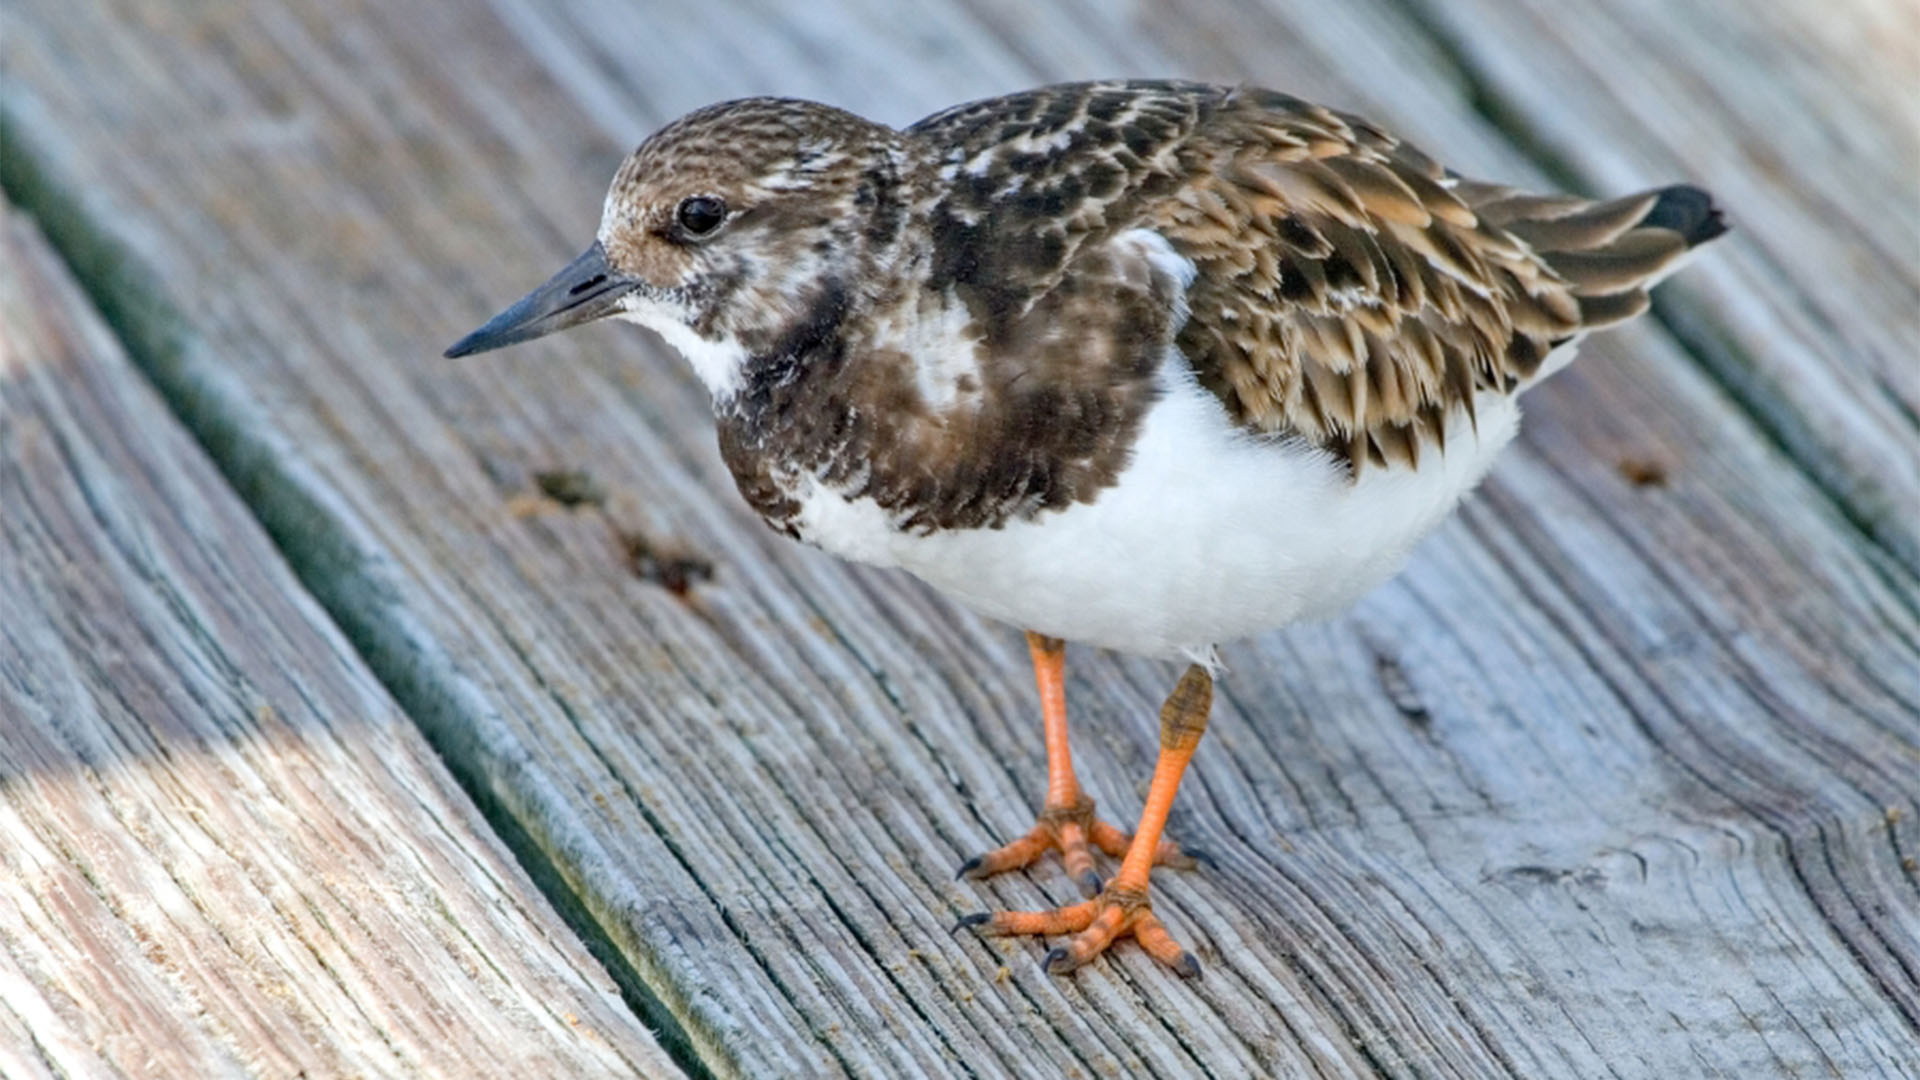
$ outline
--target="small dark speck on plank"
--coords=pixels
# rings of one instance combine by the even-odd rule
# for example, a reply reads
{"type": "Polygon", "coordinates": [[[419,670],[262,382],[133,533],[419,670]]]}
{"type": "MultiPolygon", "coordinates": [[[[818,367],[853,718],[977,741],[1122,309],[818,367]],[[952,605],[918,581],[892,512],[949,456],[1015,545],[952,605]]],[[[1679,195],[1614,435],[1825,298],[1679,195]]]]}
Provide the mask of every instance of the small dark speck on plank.
{"type": "Polygon", "coordinates": [[[1620,474],[1632,485],[1639,488],[1656,487],[1666,487],[1670,479],[1670,470],[1667,464],[1657,459],[1629,457],[1620,459],[1617,465],[1620,474]]]}
{"type": "Polygon", "coordinates": [[[545,496],[569,508],[587,505],[598,507],[604,504],[607,496],[604,488],[584,469],[538,471],[533,474],[534,483],[545,496]]]}
{"type": "Polygon", "coordinates": [[[1381,685],[1396,708],[1410,723],[1423,730],[1430,728],[1432,721],[1431,713],[1420,698],[1419,694],[1397,659],[1376,650],[1376,670],[1381,685]]]}
{"type": "Polygon", "coordinates": [[[708,559],[688,553],[667,549],[640,533],[628,531],[618,534],[628,565],[636,576],[664,587],[679,597],[688,597],[694,585],[711,580],[714,573],[713,563],[708,559]]]}

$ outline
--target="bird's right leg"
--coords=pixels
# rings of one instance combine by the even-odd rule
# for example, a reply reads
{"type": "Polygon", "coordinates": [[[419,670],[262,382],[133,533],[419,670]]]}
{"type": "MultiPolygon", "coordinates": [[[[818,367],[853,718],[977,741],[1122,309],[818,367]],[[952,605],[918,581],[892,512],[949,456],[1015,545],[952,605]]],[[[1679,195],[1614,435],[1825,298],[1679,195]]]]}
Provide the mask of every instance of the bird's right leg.
{"type": "MultiPolygon", "coordinates": [[[[1027,637],[1042,705],[1048,764],[1047,798],[1033,828],[1019,839],[969,860],[960,869],[959,876],[981,878],[1030,865],[1050,848],[1059,848],[1064,868],[1088,897],[1098,894],[1103,886],[1088,845],[1093,845],[1116,859],[1126,855],[1132,835],[1094,816],[1094,801],[1082,792],[1074,772],[1067,728],[1064,677],[1064,641],[1028,631],[1027,637]]],[[[1153,863],[1191,869],[1196,859],[1174,842],[1162,840],[1155,851],[1153,863]]]]}

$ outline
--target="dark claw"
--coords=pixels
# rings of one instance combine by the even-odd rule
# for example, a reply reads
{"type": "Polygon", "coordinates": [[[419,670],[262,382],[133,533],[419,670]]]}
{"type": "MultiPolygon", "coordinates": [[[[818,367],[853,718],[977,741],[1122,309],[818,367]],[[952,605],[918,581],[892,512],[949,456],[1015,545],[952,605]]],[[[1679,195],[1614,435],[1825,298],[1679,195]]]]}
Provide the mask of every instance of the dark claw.
{"type": "Polygon", "coordinates": [[[955,881],[965,879],[982,865],[984,856],[976,856],[969,859],[960,866],[955,876],[955,881]]]}
{"type": "Polygon", "coordinates": [[[1078,883],[1084,895],[1088,897],[1098,896],[1104,888],[1104,884],[1098,873],[1092,869],[1088,869],[1079,876],[1078,883]]]}
{"type": "Polygon", "coordinates": [[[992,917],[991,913],[979,912],[966,915],[960,918],[950,930],[950,934],[957,934],[961,929],[976,927],[989,921],[992,917]]]}
{"type": "Polygon", "coordinates": [[[1181,853],[1201,865],[1216,869],[1219,865],[1216,859],[1206,850],[1182,846],[1181,853]]]}
{"type": "Polygon", "coordinates": [[[1063,947],[1054,947],[1042,958],[1041,965],[1044,971],[1050,974],[1059,974],[1072,969],[1061,965],[1065,965],[1069,958],[1069,952],[1063,947]]]}
{"type": "Polygon", "coordinates": [[[1179,959],[1174,966],[1175,972],[1184,979],[1198,979],[1202,973],[1201,966],[1196,958],[1190,953],[1183,951],[1179,959]]]}

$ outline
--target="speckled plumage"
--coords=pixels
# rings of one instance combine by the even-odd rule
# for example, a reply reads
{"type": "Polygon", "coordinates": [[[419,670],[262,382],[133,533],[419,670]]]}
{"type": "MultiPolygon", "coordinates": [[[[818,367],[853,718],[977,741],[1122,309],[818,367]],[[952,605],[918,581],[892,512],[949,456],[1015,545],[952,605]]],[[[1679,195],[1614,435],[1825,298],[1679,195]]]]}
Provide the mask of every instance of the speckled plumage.
{"type": "Polygon", "coordinates": [[[899,131],[826,106],[775,98],[730,102],[689,114],[643,143],[615,177],[596,244],[557,277],[449,351],[458,356],[615,314],[654,328],[683,354],[712,395],[722,454],[746,500],[774,527],[846,558],[908,570],[979,612],[1027,628],[1048,722],[1049,802],[1031,834],[963,866],[963,874],[1014,869],[1053,846],[1097,899],[1051,912],[970,916],[963,924],[997,933],[1078,933],[1046,965],[1077,967],[1124,933],[1185,976],[1199,971],[1151,913],[1146,876],[1154,863],[1191,861],[1160,836],[1179,776],[1206,726],[1213,644],[1339,610],[1391,574],[1483,475],[1519,427],[1519,392],[1570,359],[1580,336],[1643,311],[1651,285],[1725,228],[1706,193],[1679,185],[1603,202],[1530,194],[1460,178],[1370,122],[1270,91],[1171,81],[1061,85],[955,107],[899,131]],[[1134,841],[1095,817],[1067,758],[1060,639],[1194,662],[1162,712],[1162,756],[1134,841]],[[1127,860],[1102,891],[1088,844],[1127,860]]]}
{"type": "Polygon", "coordinates": [[[1252,432],[1301,438],[1348,464],[1418,467],[1421,455],[1442,452],[1447,413],[1471,407],[1478,391],[1516,392],[1558,344],[1642,309],[1646,286],[1719,223],[1706,205],[1650,223],[1662,191],[1601,203],[1533,196],[1452,178],[1429,158],[1366,121],[1268,91],[1164,81],[1057,86],[949,109],[898,132],[826,106],[755,98],[702,109],[663,130],[632,155],[610,190],[601,238],[613,266],[659,286],[652,300],[702,338],[738,343],[737,384],[717,386],[722,447],[747,499],[777,527],[793,530],[795,476],[814,475],[850,497],[872,497],[907,530],[990,527],[1097,497],[1122,470],[1167,344],[1174,344],[1235,420],[1252,432]],[[738,208],[723,242],[677,243],[670,215],[677,199],[709,190],[738,208]],[[1136,229],[1158,236],[1195,270],[1186,288],[1140,244],[1120,241],[1136,229]]]}
{"type": "MultiPolygon", "coordinates": [[[[785,99],[753,98],[697,110],[650,137],[625,161],[608,193],[589,278],[539,301],[567,320],[616,314],[656,329],[684,353],[713,395],[722,454],[747,501],[774,527],[850,558],[907,568],[992,613],[1053,634],[1148,652],[1205,650],[1213,640],[1172,641],[1206,627],[1189,619],[1074,620],[1108,591],[1129,584],[1166,598],[1207,594],[1213,576],[1264,584],[1271,599],[1217,620],[1221,634],[1241,634],[1321,611],[1378,580],[1477,478],[1512,428],[1511,399],[1569,357],[1579,336],[1642,311],[1649,286],[1725,227],[1703,191],[1678,185],[1604,202],[1530,194],[1458,177],[1371,122],[1271,91],[1169,81],[1059,85],[951,108],[900,131],[827,106],[785,99]],[[1111,520],[1125,478],[1177,472],[1141,463],[1149,419],[1195,385],[1212,399],[1218,424],[1181,405],[1189,465],[1239,469],[1233,438],[1266,439],[1272,489],[1252,474],[1178,521],[1111,520]],[[1007,574],[1024,561],[985,532],[1047,522],[1102,549],[1109,560],[1007,574]],[[1189,534],[1214,538],[1257,527],[1273,530],[1273,548],[1174,569],[1165,559],[1189,534]],[[1302,514],[1345,531],[1332,539],[1280,536],[1302,514]],[[979,581],[1001,581],[1009,600],[979,593],[979,581]],[[1479,423],[1488,408],[1502,412],[1488,439],[1479,423]],[[1369,484],[1369,473],[1424,479],[1369,484]]],[[[503,314],[524,339],[532,310],[503,314]]]]}
{"type": "Polygon", "coordinates": [[[1577,334],[1642,311],[1646,287],[1692,245],[1719,233],[1718,217],[1697,190],[1677,188],[1598,203],[1459,181],[1424,154],[1365,120],[1267,90],[1174,83],[1107,83],[1054,87],[951,109],[913,126],[908,133],[938,145],[944,195],[929,216],[933,235],[944,243],[931,282],[956,286],[989,328],[1008,321],[1067,280],[1080,253],[1133,227],[1153,229],[1198,267],[1178,345],[1204,382],[1250,430],[1301,436],[1352,463],[1417,464],[1420,449],[1439,441],[1448,409],[1470,406],[1475,390],[1514,391],[1534,375],[1547,353],[1577,334]],[[1667,194],[1671,214],[1649,217],[1667,194]]]}

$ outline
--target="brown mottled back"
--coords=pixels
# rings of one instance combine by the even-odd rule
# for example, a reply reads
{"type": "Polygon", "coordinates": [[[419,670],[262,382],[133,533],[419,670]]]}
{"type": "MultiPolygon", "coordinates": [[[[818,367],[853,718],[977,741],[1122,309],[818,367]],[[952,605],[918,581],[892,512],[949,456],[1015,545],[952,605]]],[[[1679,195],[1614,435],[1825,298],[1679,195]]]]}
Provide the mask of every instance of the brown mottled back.
{"type": "Polygon", "coordinates": [[[1702,194],[1688,187],[1651,191],[1606,202],[1539,196],[1457,179],[1425,155],[1364,120],[1269,91],[1239,90],[1182,150],[1189,181],[1150,212],[1153,225],[1200,268],[1190,295],[1193,312],[1178,340],[1202,380],[1243,424],[1265,433],[1290,433],[1324,446],[1358,470],[1368,464],[1416,465],[1424,448],[1442,449],[1447,411],[1472,408],[1475,392],[1513,393],[1530,382],[1552,350],[1586,331],[1625,319],[1646,308],[1646,290],[1690,248],[1724,230],[1702,194]]]}
{"type": "Polygon", "coordinates": [[[849,499],[871,498],[902,531],[985,528],[1094,500],[1117,481],[1163,384],[1158,373],[1175,347],[1239,425],[1325,447],[1357,476],[1367,466],[1412,466],[1441,449],[1449,413],[1472,412],[1477,393],[1514,393],[1539,375],[1556,346],[1644,309],[1647,289],[1689,249],[1725,230],[1704,192],[1677,186],[1607,202],[1531,195],[1461,179],[1369,122],[1268,90],[1132,80],[1054,86],[948,109],[899,132],[827,106],[781,99],[746,99],[695,112],[655,134],[628,159],[609,194],[599,242],[625,293],[623,312],[680,338],[714,391],[723,452],[748,500],[777,528],[796,530],[802,492],[817,481],[849,499]],[[677,215],[691,196],[725,206],[719,225],[692,233],[677,215]]]}
{"type": "Polygon", "coordinates": [[[912,126],[906,134],[935,151],[941,196],[926,213],[935,244],[931,287],[954,289],[971,307],[993,346],[1069,274],[1082,253],[1143,225],[1162,235],[1198,268],[1178,344],[1200,378],[1241,424],[1263,433],[1298,435],[1352,464],[1417,464],[1424,448],[1441,449],[1446,414],[1455,407],[1471,412],[1476,392],[1512,393],[1528,384],[1559,344],[1645,310],[1648,289],[1691,248],[1725,229],[1704,193],[1681,185],[1603,202],[1533,194],[1460,179],[1417,150],[1365,120],[1267,90],[1137,81],[1055,86],[949,109],[912,126]]]}

